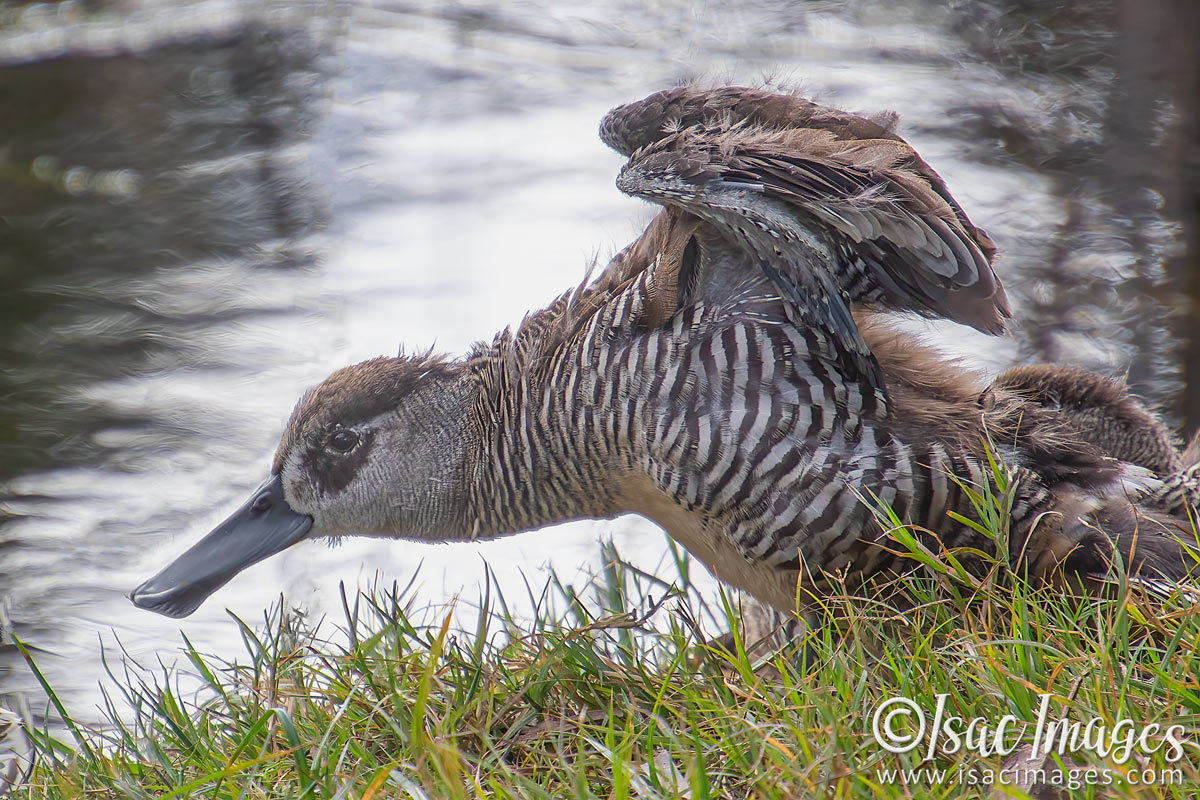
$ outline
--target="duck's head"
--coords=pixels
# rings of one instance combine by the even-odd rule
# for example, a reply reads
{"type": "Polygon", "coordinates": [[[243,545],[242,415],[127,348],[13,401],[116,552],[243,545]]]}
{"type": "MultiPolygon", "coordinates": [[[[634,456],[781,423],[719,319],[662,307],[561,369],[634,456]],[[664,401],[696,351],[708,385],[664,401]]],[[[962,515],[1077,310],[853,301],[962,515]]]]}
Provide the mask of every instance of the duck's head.
{"type": "Polygon", "coordinates": [[[435,537],[448,512],[453,489],[462,485],[462,427],[466,409],[465,393],[454,390],[464,382],[462,365],[427,356],[374,359],[339,370],[300,399],[288,423],[268,477],[230,517],[151,579],[138,586],[129,597],[137,606],[176,618],[190,615],[206,598],[246,568],[305,539],[348,534],[401,536],[420,538],[435,537]]]}

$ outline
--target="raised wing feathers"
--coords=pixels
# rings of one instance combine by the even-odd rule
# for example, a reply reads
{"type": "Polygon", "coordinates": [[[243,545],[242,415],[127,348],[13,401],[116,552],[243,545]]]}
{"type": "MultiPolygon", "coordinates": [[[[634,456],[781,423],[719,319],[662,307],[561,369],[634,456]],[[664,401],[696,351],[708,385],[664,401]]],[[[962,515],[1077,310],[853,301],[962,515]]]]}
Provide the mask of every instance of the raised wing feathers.
{"type": "MultiPolygon", "coordinates": [[[[701,212],[752,219],[765,235],[787,241],[789,230],[803,228],[821,235],[834,253],[834,278],[852,301],[951,319],[990,333],[1000,333],[1010,313],[1007,298],[989,263],[995,249],[989,237],[970,222],[936,173],[899,137],[874,121],[817,105],[801,98],[735,87],[711,90],[683,88],[659,93],[609,113],[601,126],[602,139],[631,158],[618,183],[624,191],[704,216],[701,212]]],[[[730,226],[745,225],[731,218],[730,226]]]]}
{"type": "Polygon", "coordinates": [[[796,95],[746,87],[720,87],[709,89],[685,86],[654,93],[639,101],[616,107],[605,116],[600,125],[600,138],[609,146],[628,157],[638,150],[659,140],[669,133],[696,125],[727,128],[742,121],[775,130],[824,129],[840,139],[891,139],[901,141],[887,125],[895,122],[894,115],[881,120],[867,118],[819,105],[796,95]]]}

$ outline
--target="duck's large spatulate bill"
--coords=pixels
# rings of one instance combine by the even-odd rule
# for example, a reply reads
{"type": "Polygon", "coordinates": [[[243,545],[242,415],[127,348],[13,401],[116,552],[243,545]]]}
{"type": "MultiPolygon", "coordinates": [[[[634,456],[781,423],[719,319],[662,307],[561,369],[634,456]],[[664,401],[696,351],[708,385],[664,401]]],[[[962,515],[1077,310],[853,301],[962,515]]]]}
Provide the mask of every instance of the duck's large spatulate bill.
{"type": "Polygon", "coordinates": [[[236,512],[162,571],[136,588],[129,597],[136,606],[178,619],[190,615],[205,599],[244,569],[304,539],[312,525],[312,518],[291,510],[284,497],[281,478],[277,474],[263,483],[236,512]]]}

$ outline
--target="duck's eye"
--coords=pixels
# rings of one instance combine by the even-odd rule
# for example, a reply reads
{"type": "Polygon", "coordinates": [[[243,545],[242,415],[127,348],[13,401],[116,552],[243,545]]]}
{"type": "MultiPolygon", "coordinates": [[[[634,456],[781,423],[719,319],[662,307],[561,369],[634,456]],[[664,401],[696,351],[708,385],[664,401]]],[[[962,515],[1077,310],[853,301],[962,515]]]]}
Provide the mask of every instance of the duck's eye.
{"type": "Polygon", "coordinates": [[[359,442],[359,435],[352,430],[341,429],[334,432],[330,437],[328,441],[328,447],[332,450],[339,453],[349,453],[359,442]]]}

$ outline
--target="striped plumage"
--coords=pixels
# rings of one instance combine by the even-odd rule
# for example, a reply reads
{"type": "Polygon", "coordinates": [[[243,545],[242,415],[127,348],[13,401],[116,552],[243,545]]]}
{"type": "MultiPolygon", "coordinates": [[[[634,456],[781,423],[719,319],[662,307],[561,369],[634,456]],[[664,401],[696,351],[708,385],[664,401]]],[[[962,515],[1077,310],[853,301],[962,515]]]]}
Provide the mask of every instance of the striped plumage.
{"type": "MultiPolygon", "coordinates": [[[[1182,460],[1142,455],[1115,426],[1093,435],[1086,414],[1138,420],[1148,439],[1171,444],[1158,423],[1113,383],[1083,372],[1101,391],[1066,405],[1052,401],[1055,372],[1034,379],[1013,373],[992,386],[887,326],[873,306],[946,316],[991,330],[1008,312],[990,265],[991,242],[970,224],[935,173],[908,149],[904,159],[887,161],[888,179],[928,202],[880,197],[860,208],[874,234],[855,242],[819,208],[821,195],[771,200],[751,233],[738,228],[743,212],[707,208],[693,196],[652,195],[668,207],[601,274],[458,361],[432,356],[381,358],[339,370],[301,400],[288,425],[269,482],[232,519],[133,594],[139,605],[175,615],[186,614],[240,568],[305,536],[362,533],[441,541],[499,536],[570,519],[639,513],[656,521],[721,578],[782,611],[795,610],[798,595],[822,591],[828,574],[866,575],[902,564],[864,497],[887,502],[930,549],[993,546],[947,512],[971,513],[963,486],[986,482],[984,442],[989,439],[1017,473],[1009,559],[1040,574],[1106,572],[1116,544],[1130,569],[1175,579],[1197,572],[1195,555],[1180,542],[1179,512],[1151,470],[1186,471],[1182,460]],[[195,572],[258,514],[275,518],[270,547],[257,538],[243,558],[195,572]],[[900,211],[954,237],[963,248],[923,248],[895,230],[900,211]],[[865,242],[872,248],[857,272],[838,269],[842,254],[865,242]],[[845,319],[830,321],[840,303],[845,319]]],[[[746,90],[674,90],[684,113],[676,124],[659,110],[661,94],[607,116],[602,135],[638,161],[647,153],[676,154],[658,143],[687,131],[712,155],[730,142],[772,141],[780,156],[802,164],[811,153],[786,149],[811,139],[785,136],[789,124],[817,125],[847,140],[867,130],[874,142],[904,143],[874,123],[787,97],[746,90]],[[718,107],[742,93],[748,102],[722,119],[710,116],[706,96],[718,107]]],[[[840,151],[873,159],[874,146],[840,151]]],[[[829,205],[847,219],[841,195],[829,205]]]]}
{"type": "MultiPolygon", "coordinates": [[[[985,478],[984,432],[1020,470],[1014,532],[1061,500],[1104,508],[1150,480],[1145,468],[1111,459],[1101,443],[1086,441],[1062,414],[998,385],[989,387],[864,313],[859,317],[863,336],[888,379],[893,408],[884,411],[870,388],[844,378],[831,337],[799,325],[766,276],[744,269],[739,284],[702,265],[736,262],[738,252],[713,231],[665,212],[631,250],[615,259],[595,287],[529,318],[515,337],[506,334],[469,360],[503,403],[481,418],[497,419],[476,515],[481,535],[535,526],[543,521],[637,511],[657,520],[722,577],[779,608],[794,602],[798,572],[870,572],[896,564],[887,534],[861,499],[874,496],[923,529],[930,547],[989,546],[945,512],[971,513],[958,478],[977,487],[985,478]],[[677,267],[637,255],[643,242],[669,242],[678,226],[695,242],[701,276],[671,316],[653,304],[656,280],[676,280],[677,267]],[[579,321],[570,321],[572,307],[582,307],[579,321]],[[522,512],[512,516],[491,516],[510,508],[522,512]],[[600,504],[586,509],[580,497],[600,504]]],[[[1169,552],[1160,566],[1180,574],[1169,552]]],[[[1050,572],[1039,550],[1029,561],[1050,572]]],[[[1104,381],[1125,403],[1134,403],[1115,385],[1104,381]]],[[[1079,566],[1098,567],[1079,553],[1079,566]]],[[[1162,428],[1148,414],[1145,425],[1162,428]]]]}

